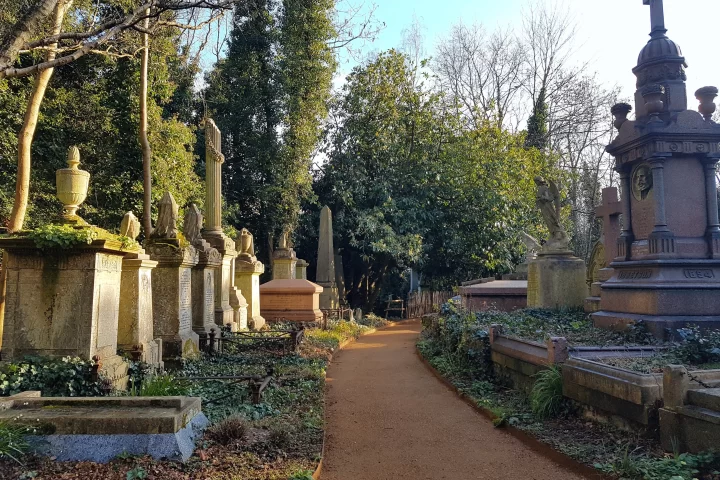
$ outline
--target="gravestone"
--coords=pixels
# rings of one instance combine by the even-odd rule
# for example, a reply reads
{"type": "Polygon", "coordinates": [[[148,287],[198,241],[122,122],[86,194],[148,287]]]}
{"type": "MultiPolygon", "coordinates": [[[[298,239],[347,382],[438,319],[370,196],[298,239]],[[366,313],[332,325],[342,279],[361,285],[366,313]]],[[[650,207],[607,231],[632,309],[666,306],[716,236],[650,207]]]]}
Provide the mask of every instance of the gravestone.
{"type": "Polygon", "coordinates": [[[602,231],[601,236],[593,249],[588,267],[587,282],[590,288],[590,297],[585,299],[585,309],[587,313],[597,312],[600,307],[601,291],[601,284],[606,281],[612,276],[613,270],[609,266],[617,255],[617,241],[620,231],[619,216],[622,212],[616,186],[602,189],[602,204],[595,208],[596,218],[602,219],[602,231]]]}
{"type": "Polygon", "coordinates": [[[316,283],[323,288],[323,292],[320,297],[320,308],[323,310],[331,310],[339,308],[339,297],[336,279],[335,258],[333,240],[332,211],[326,206],[321,209],[319,234],[318,257],[316,275],[316,283]]]}
{"type": "Polygon", "coordinates": [[[260,275],[264,273],[264,265],[255,257],[254,242],[254,236],[246,229],[242,229],[237,241],[236,247],[239,253],[235,261],[235,281],[246,301],[247,305],[246,315],[248,328],[253,329],[260,329],[265,323],[265,319],[261,316],[260,309],[260,284],[259,279],[260,275]]]}
{"type": "MultiPolygon", "coordinates": [[[[153,324],[152,291],[152,271],[157,265],[157,261],[151,260],[144,250],[126,254],[122,262],[122,268],[118,336],[118,348],[128,353],[136,360],[142,361],[150,365],[154,368],[162,368],[162,340],[154,337],[153,324]]],[[[135,241],[140,231],[140,223],[132,212],[127,212],[121,223],[120,234],[135,241]]]]}
{"type": "Polygon", "coordinates": [[[536,206],[540,211],[550,234],[549,238],[538,253],[536,258],[529,263],[529,267],[527,287],[527,307],[548,308],[577,307],[582,306],[587,295],[587,287],[585,283],[586,269],[584,261],[574,256],[568,248],[569,240],[567,234],[561,224],[560,207],[560,194],[557,185],[552,181],[546,181],[540,177],[536,177],[535,182],[537,186],[536,195],[536,206]]]}
{"type": "Polygon", "coordinates": [[[623,224],[611,278],[602,284],[601,310],[592,316],[596,325],[613,328],[622,328],[641,319],[655,335],[661,337],[679,327],[695,324],[703,328],[717,328],[720,324],[720,225],[718,219],[716,167],[720,154],[720,126],[712,121],[718,88],[705,87],[698,90],[699,112],[687,110],[685,60],[680,49],[666,34],[662,0],[644,0],[651,10],[651,28],[650,39],[639,55],[638,64],[633,71],[637,78],[637,90],[635,94],[635,121],[626,119],[632,108],[629,104],[616,104],[612,110],[618,135],[606,149],[615,159],[615,169],[620,177],[623,224]]]}
{"type": "Polygon", "coordinates": [[[198,251],[198,263],[192,268],[192,304],[193,330],[200,335],[208,335],[213,329],[218,330],[215,321],[215,290],[216,272],[221,268],[223,260],[217,249],[211,247],[209,243],[201,237],[203,217],[196,204],[189,204],[184,219],[183,227],[185,238],[198,251]]]}
{"type": "Polygon", "coordinates": [[[309,263],[302,259],[298,259],[296,265],[296,273],[295,278],[303,280],[307,280],[307,268],[309,265],[309,263]]]}
{"type": "MultiPolygon", "coordinates": [[[[9,236],[0,239],[0,247],[5,251],[6,287],[5,319],[2,328],[2,360],[17,360],[27,355],[38,355],[55,357],[76,356],[100,361],[100,373],[109,378],[116,389],[124,389],[127,384],[127,365],[117,353],[118,327],[122,264],[124,256],[138,248],[128,247],[119,240],[94,240],[89,244],[80,244],[65,248],[38,249],[34,241],[24,236],[9,236]]],[[[63,212],[58,221],[83,229],[88,225],[76,212],[86,197],[89,180],[89,173],[79,169],[79,151],[73,146],[68,153],[68,168],[57,171],[57,196],[63,204],[63,212]]]]}
{"type": "Polygon", "coordinates": [[[152,286],[154,325],[155,335],[163,340],[163,356],[165,360],[180,357],[193,357],[199,353],[199,336],[193,330],[192,285],[192,269],[199,261],[198,251],[186,241],[182,241],[178,236],[177,226],[178,206],[170,193],[166,192],[160,202],[158,218],[155,229],[145,242],[145,247],[151,258],[159,263],[152,273],[152,286]]]}
{"type": "Polygon", "coordinates": [[[230,293],[235,281],[234,267],[237,254],[234,241],[223,233],[221,222],[222,218],[221,214],[222,202],[221,185],[222,165],[225,160],[221,150],[221,133],[212,119],[206,119],[205,135],[206,151],[206,199],[205,210],[207,217],[202,236],[217,250],[222,257],[222,266],[216,271],[215,286],[215,320],[218,325],[231,325],[232,330],[237,330],[234,319],[235,315],[234,310],[230,303],[230,293]]]}
{"type": "Polygon", "coordinates": [[[234,315],[234,324],[237,328],[238,331],[246,330],[249,328],[248,321],[248,304],[238,287],[232,286],[230,292],[230,304],[233,309],[234,315]]]}

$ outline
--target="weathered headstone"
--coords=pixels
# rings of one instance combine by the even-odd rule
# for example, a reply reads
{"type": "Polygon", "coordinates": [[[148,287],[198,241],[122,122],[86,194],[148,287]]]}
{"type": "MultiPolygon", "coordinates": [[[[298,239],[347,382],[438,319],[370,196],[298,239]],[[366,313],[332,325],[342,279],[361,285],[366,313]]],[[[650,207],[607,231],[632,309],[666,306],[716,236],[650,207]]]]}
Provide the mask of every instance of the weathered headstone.
{"type": "Polygon", "coordinates": [[[235,281],[246,301],[247,305],[247,311],[246,313],[248,328],[255,329],[260,329],[265,323],[265,319],[261,316],[260,309],[260,289],[259,277],[264,271],[264,265],[255,257],[254,242],[253,235],[246,229],[242,229],[237,241],[236,247],[239,253],[235,261],[235,281]]]}
{"type": "Polygon", "coordinates": [[[221,184],[222,166],[224,159],[221,149],[221,133],[212,119],[206,119],[205,135],[206,151],[206,200],[205,209],[207,217],[203,237],[222,255],[222,264],[217,272],[215,280],[215,320],[218,325],[230,325],[234,330],[238,329],[234,321],[234,310],[230,303],[230,292],[235,282],[233,267],[236,255],[235,242],[223,233],[221,222],[221,211],[222,205],[221,184]]]}
{"type": "Polygon", "coordinates": [[[199,335],[193,331],[192,286],[192,269],[199,261],[198,251],[190,244],[179,239],[177,233],[178,206],[170,193],[166,192],[159,204],[158,221],[154,230],[145,243],[145,247],[151,258],[159,263],[152,273],[154,329],[155,335],[163,340],[163,355],[165,359],[172,359],[180,356],[187,357],[199,354],[199,335]]]}
{"type": "Polygon", "coordinates": [[[593,249],[587,271],[587,282],[590,287],[590,296],[585,301],[585,311],[589,313],[598,311],[600,307],[601,284],[612,276],[613,270],[608,266],[617,256],[617,240],[620,230],[619,216],[622,212],[620,203],[618,199],[617,188],[609,187],[602,190],[602,204],[595,208],[596,218],[602,219],[603,228],[601,236],[593,249]]]}
{"type": "MultiPolygon", "coordinates": [[[[117,354],[118,323],[123,256],[130,251],[118,240],[95,240],[88,244],[75,245],[69,248],[40,249],[27,237],[13,236],[0,239],[0,246],[5,252],[7,277],[5,318],[2,330],[2,360],[19,359],[27,355],[40,355],[57,357],[74,356],[100,360],[102,373],[111,380],[116,389],[124,389],[127,383],[127,364],[117,354]]],[[[57,196],[63,204],[62,221],[80,227],[87,224],[75,213],[86,197],[89,177],[87,172],[78,169],[79,153],[73,146],[68,153],[68,168],[57,171],[57,196]]]]}
{"type": "Polygon", "coordinates": [[[561,224],[560,207],[560,194],[557,186],[552,181],[546,182],[542,177],[536,177],[536,205],[540,211],[550,234],[549,238],[535,259],[530,262],[529,266],[527,290],[527,306],[543,308],[577,307],[582,306],[587,295],[587,287],[585,283],[586,269],[584,261],[574,256],[568,248],[569,240],[567,234],[561,224]]]}
{"type": "Polygon", "coordinates": [[[717,328],[720,324],[720,224],[718,217],[716,166],[720,156],[720,126],[712,121],[718,88],[705,87],[698,90],[699,112],[687,110],[685,60],[678,46],[667,37],[661,0],[643,0],[651,9],[651,38],[638,56],[638,65],[632,70],[637,78],[637,90],[635,94],[635,121],[626,119],[632,108],[629,104],[616,104],[612,110],[618,135],[606,149],[615,159],[615,169],[619,174],[622,197],[623,225],[618,244],[618,254],[613,264],[614,275],[602,285],[601,311],[592,315],[596,325],[617,328],[642,320],[655,335],[664,336],[666,332],[690,324],[697,324],[704,328],[717,328]]]}
{"type": "MultiPolygon", "coordinates": [[[[126,254],[122,262],[122,276],[120,294],[120,303],[118,333],[118,348],[128,353],[133,357],[146,363],[155,368],[162,368],[162,340],[154,337],[153,322],[152,293],[152,271],[157,265],[157,261],[151,260],[144,250],[126,254]]],[[[127,212],[121,223],[120,234],[129,238],[134,241],[138,236],[140,229],[140,223],[132,212],[127,212]]]]}
{"type": "Polygon", "coordinates": [[[222,257],[219,252],[201,237],[203,218],[202,214],[195,204],[189,204],[184,219],[183,230],[186,240],[198,251],[198,263],[192,268],[192,298],[193,330],[200,335],[209,334],[213,329],[218,330],[215,321],[215,289],[216,273],[222,265],[222,257]]]}
{"type": "Polygon", "coordinates": [[[331,310],[339,308],[339,298],[336,277],[333,238],[332,213],[329,207],[326,206],[321,209],[319,234],[318,257],[316,275],[316,283],[323,287],[323,292],[320,296],[320,308],[323,310],[331,310]]]}

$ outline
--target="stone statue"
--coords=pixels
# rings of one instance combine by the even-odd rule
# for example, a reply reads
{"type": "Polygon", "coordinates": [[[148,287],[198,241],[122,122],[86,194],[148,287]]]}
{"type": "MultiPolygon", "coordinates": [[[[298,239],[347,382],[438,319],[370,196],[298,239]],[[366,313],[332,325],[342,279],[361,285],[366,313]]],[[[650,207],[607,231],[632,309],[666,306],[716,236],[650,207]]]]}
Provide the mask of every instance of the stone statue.
{"type": "Polygon", "coordinates": [[[283,232],[279,240],[278,247],[280,249],[288,249],[292,248],[291,237],[291,231],[289,227],[286,227],[286,228],[283,232]]]}
{"type": "Polygon", "coordinates": [[[567,234],[563,228],[560,221],[561,217],[560,213],[561,209],[560,196],[559,190],[556,184],[552,181],[546,181],[538,175],[534,180],[537,186],[536,195],[536,205],[542,215],[551,237],[542,249],[546,251],[559,250],[567,250],[569,244],[569,240],[567,234]]]}
{"type": "Polygon", "coordinates": [[[151,235],[151,238],[162,239],[176,239],[178,233],[177,229],[178,211],[178,206],[174,198],[170,192],[165,192],[159,204],[159,212],[156,226],[151,235]]]}
{"type": "Polygon", "coordinates": [[[121,222],[120,229],[120,235],[128,237],[134,241],[135,241],[140,232],[140,222],[133,213],[130,211],[126,213],[121,222]]]}
{"type": "Polygon", "coordinates": [[[525,232],[522,232],[522,240],[525,245],[527,250],[526,257],[526,262],[536,258],[536,253],[541,249],[541,245],[539,241],[530,235],[525,232]]]}
{"type": "Polygon", "coordinates": [[[187,241],[192,245],[196,245],[202,240],[201,233],[203,222],[203,215],[195,204],[191,203],[188,207],[185,215],[183,225],[183,232],[187,241]]]}

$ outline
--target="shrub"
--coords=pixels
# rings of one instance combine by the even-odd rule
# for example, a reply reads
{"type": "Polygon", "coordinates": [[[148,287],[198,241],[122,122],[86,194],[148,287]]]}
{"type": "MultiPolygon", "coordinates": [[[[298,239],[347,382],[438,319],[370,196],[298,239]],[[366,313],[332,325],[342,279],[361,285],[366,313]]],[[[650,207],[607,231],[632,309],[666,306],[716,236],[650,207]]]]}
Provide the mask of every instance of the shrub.
{"type": "Polygon", "coordinates": [[[672,351],[681,362],[694,365],[698,365],[720,361],[720,330],[713,330],[702,332],[698,326],[694,326],[687,328],[678,329],[678,334],[683,341],[672,351]]]}
{"type": "Polygon", "coordinates": [[[0,396],[7,396],[30,390],[40,390],[44,396],[100,396],[107,395],[110,390],[109,385],[101,378],[97,378],[94,370],[95,362],[75,357],[67,357],[60,359],[41,357],[29,357],[19,362],[10,363],[0,366],[0,396]]]}
{"type": "Polygon", "coordinates": [[[562,388],[563,386],[562,374],[559,366],[554,365],[538,373],[530,396],[532,409],[534,414],[541,418],[548,418],[556,415],[561,411],[564,400],[562,388]]]}
{"type": "Polygon", "coordinates": [[[224,419],[218,423],[215,424],[206,430],[205,435],[207,438],[217,443],[225,446],[244,438],[247,432],[248,424],[246,419],[239,415],[234,415],[224,419]]]}
{"type": "Polygon", "coordinates": [[[313,472],[309,470],[303,470],[296,472],[288,479],[291,480],[312,480],[313,478],[313,472]]]}

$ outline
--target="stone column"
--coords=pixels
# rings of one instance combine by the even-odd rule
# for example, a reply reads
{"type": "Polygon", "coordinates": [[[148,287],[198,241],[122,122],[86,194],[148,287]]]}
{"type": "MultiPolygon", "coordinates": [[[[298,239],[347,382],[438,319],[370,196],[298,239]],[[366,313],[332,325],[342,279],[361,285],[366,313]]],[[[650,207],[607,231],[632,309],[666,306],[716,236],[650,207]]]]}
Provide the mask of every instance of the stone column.
{"type": "Polygon", "coordinates": [[[118,348],[132,354],[136,358],[156,368],[162,368],[162,340],[154,337],[152,295],[152,272],[159,262],[150,259],[149,255],[142,253],[133,253],[125,256],[122,263],[122,274],[120,292],[120,301],[118,339],[118,348]]]}
{"type": "Polygon", "coordinates": [[[298,279],[307,280],[307,268],[309,265],[309,263],[302,259],[298,259],[296,265],[296,273],[295,278],[298,279]]]}
{"type": "Polygon", "coordinates": [[[618,250],[618,256],[616,260],[621,261],[626,261],[631,259],[631,249],[634,238],[632,227],[631,198],[632,193],[630,173],[625,168],[619,172],[622,189],[621,196],[623,221],[621,234],[617,244],[618,250]]]}
{"type": "Polygon", "coordinates": [[[718,158],[706,157],[703,162],[705,171],[706,206],[707,212],[707,228],[706,235],[711,258],[720,258],[720,221],[718,215],[717,186],[716,175],[718,158]]]}
{"type": "Polygon", "coordinates": [[[330,208],[326,206],[321,210],[320,221],[317,268],[316,277],[316,283],[323,287],[323,291],[320,295],[320,309],[325,311],[339,308],[339,299],[336,280],[333,238],[332,215],[330,208]]]}
{"type": "MultiPolygon", "coordinates": [[[[264,273],[264,265],[258,261],[254,254],[254,240],[252,234],[246,229],[242,229],[236,244],[236,249],[240,252],[234,263],[235,267],[235,283],[240,290],[246,302],[246,314],[247,328],[259,330],[265,324],[265,320],[260,313],[260,283],[259,279],[260,275],[264,273]]],[[[238,314],[242,315],[242,311],[238,314]]]]}
{"type": "Polygon", "coordinates": [[[221,168],[224,161],[224,157],[221,151],[221,133],[212,119],[206,119],[206,201],[205,210],[206,222],[202,237],[222,255],[222,263],[215,276],[215,322],[219,325],[231,325],[234,330],[238,327],[232,325],[234,321],[234,311],[230,303],[230,292],[234,284],[233,260],[237,254],[233,240],[228,237],[223,233],[221,223],[221,209],[222,205],[221,186],[221,168]]]}

